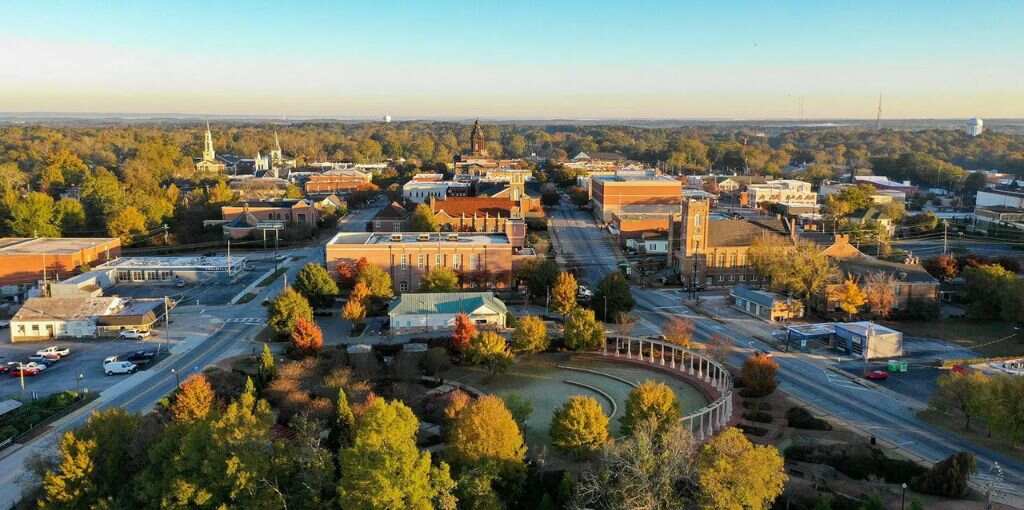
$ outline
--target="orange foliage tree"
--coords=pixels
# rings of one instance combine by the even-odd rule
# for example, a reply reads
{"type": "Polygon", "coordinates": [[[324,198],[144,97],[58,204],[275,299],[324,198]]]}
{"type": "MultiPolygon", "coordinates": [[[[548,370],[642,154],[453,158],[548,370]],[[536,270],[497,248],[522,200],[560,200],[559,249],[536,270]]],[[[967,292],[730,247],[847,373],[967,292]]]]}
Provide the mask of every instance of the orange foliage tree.
{"type": "Polygon", "coordinates": [[[668,342],[684,347],[688,347],[691,344],[693,332],[693,326],[692,322],[684,318],[678,317],[673,317],[665,323],[662,329],[662,333],[668,342]]]}
{"type": "Polygon", "coordinates": [[[323,334],[319,327],[313,322],[301,318],[296,321],[295,327],[291,334],[291,342],[293,347],[300,352],[304,354],[316,354],[322,349],[323,343],[323,334]]]}
{"type": "Polygon", "coordinates": [[[467,348],[471,340],[477,333],[476,327],[469,317],[463,313],[459,313],[455,319],[455,326],[452,338],[452,344],[454,348],[461,351],[467,348]]]}
{"type": "Polygon", "coordinates": [[[170,408],[171,414],[175,421],[189,423],[203,420],[208,416],[213,407],[215,399],[215,393],[207,378],[202,374],[196,374],[187,378],[182,384],[170,408]]]}
{"type": "Polygon", "coordinates": [[[757,354],[746,359],[742,368],[741,377],[750,397],[758,397],[767,395],[775,391],[777,384],[776,375],[779,367],[772,357],[760,354],[757,354]]]}

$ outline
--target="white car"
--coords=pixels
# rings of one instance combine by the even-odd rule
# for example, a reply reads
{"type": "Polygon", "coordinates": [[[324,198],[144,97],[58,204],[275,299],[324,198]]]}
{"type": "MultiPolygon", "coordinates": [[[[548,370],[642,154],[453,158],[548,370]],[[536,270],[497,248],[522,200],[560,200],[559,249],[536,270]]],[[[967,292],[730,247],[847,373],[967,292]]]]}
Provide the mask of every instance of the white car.
{"type": "Polygon", "coordinates": [[[149,336],[151,334],[147,331],[130,330],[126,330],[119,333],[119,338],[126,340],[141,340],[149,336]]]}
{"type": "Polygon", "coordinates": [[[47,367],[47,365],[32,361],[27,363],[23,363],[22,366],[26,369],[34,370],[39,371],[44,371],[47,367]]]}
{"type": "Polygon", "coordinates": [[[131,374],[135,372],[137,368],[134,363],[127,361],[117,361],[116,355],[104,361],[103,366],[104,372],[108,377],[117,374],[131,374]]]}
{"type": "Polygon", "coordinates": [[[69,348],[65,347],[54,346],[50,346],[35,352],[35,354],[39,356],[53,356],[64,357],[68,356],[71,352],[69,348]]]}

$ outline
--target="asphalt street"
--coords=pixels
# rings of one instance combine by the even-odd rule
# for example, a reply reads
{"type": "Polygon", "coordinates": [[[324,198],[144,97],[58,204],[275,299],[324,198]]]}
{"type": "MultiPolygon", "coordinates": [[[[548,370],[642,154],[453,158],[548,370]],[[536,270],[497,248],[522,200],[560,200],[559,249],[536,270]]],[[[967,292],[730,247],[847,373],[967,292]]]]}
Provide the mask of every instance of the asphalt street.
{"type": "MultiPolygon", "coordinates": [[[[913,456],[935,462],[961,450],[973,453],[978,458],[978,474],[974,480],[980,484],[993,480],[999,493],[1015,495],[1024,494],[1024,463],[1006,455],[969,443],[956,435],[927,424],[914,415],[921,404],[907,397],[865,386],[828,369],[828,362],[798,353],[773,353],[780,364],[780,387],[794,397],[913,456]],[[1002,468],[1003,478],[997,481],[992,474],[995,461],[1002,468]]],[[[617,262],[608,237],[585,211],[581,211],[564,203],[553,211],[552,226],[562,261],[579,264],[584,280],[592,284],[617,268],[617,262]]],[[[671,290],[658,290],[633,287],[633,294],[637,304],[635,311],[640,323],[634,330],[635,334],[657,334],[662,323],[670,317],[684,315],[694,322],[696,339],[704,342],[714,335],[729,339],[738,350],[729,362],[737,366],[752,350],[771,351],[770,346],[705,316],[696,313],[682,304],[682,294],[671,290]]]]}

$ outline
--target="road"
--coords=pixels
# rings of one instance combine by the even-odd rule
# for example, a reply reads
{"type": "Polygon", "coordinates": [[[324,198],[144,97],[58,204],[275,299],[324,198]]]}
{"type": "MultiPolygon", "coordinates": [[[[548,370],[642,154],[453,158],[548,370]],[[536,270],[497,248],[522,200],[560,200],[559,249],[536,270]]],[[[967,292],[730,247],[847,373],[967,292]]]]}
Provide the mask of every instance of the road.
{"type": "MultiPolygon", "coordinates": [[[[51,424],[47,431],[25,444],[12,446],[0,452],[0,508],[7,508],[20,501],[23,487],[35,482],[26,467],[26,462],[34,455],[46,455],[53,452],[62,433],[82,425],[94,411],[119,408],[138,413],[148,412],[162,398],[173,391],[179,381],[221,359],[250,351],[257,347],[251,341],[266,323],[266,313],[262,304],[263,300],[276,295],[284,288],[285,280],[279,277],[275,282],[262,289],[256,298],[245,304],[203,307],[189,306],[172,313],[172,330],[175,321],[209,321],[219,326],[208,336],[181,340],[182,349],[147,371],[134,374],[104,391],[99,397],[88,405],[51,424]]],[[[323,262],[323,246],[314,245],[290,250],[282,250],[281,254],[304,262],[292,264],[288,273],[288,281],[292,281],[303,264],[308,261],[323,262]]],[[[339,222],[338,230],[360,231],[365,229],[365,224],[382,206],[357,210],[339,222]]]]}
{"type": "MultiPolygon", "coordinates": [[[[997,490],[1007,494],[1024,494],[1024,463],[1004,454],[972,444],[956,435],[928,424],[914,415],[921,403],[892,392],[862,386],[845,376],[829,370],[830,361],[798,353],[775,352],[780,368],[779,373],[780,387],[797,399],[915,457],[935,462],[959,451],[969,451],[978,458],[978,474],[974,480],[980,484],[992,480],[993,463],[998,461],[1004,476],[997,490]]],[[[752,350],[772,351],[772,347],[724,324],[697,313],[682,304],[683,294],[675,290],[658,290],[633,287],[633,295],[637,303],[635,311],[638,321],[634,334],[657,334],[667,318],[683,315],[694,322],[697,341],[706,341],[714,335],[730,340],[736,350],[730,363],[737,367],[752,350]]],[[[553,210],[551,225],[557,248],[566,262],[580,262],[584,280],[592,284],[616,269],[617,262],[608,238],[587,213],[567,205],[553,210]]]]}

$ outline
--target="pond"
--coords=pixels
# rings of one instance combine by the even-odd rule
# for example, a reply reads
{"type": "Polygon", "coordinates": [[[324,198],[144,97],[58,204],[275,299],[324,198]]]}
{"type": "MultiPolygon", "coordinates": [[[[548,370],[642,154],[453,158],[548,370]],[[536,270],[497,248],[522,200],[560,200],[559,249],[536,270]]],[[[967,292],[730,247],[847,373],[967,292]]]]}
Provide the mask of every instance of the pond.
{"type": "Polygon", "coordinates": [[[683,414],[699,409],[708,403],[700,391],[685,381],[654,369],[646,369],[642,366],[562,353],[544,353],[520,358],[506,373],[492,377],[481,367],[457,367],[445,374],[445,378],[462,382],[483,391],[505,397],[511,394],[519,395],[532,403],[533,411],[526,423],[525,437],[530,448],[549,445],[549,427],[554,411],[573,395],[593,396],[604,407],[606,414],[612,413],[613,407],[607,396],[615,401],[616,413],[609,423],[611,435],[618,435],[619,421],[625,410],[625,402],[633,387],[628,382],[636,384],[649,380],[663,382],[673,389],[678,397],[683,414]],[[593,372],[575,370],[571,368],[585,369],[593,372]]]}

